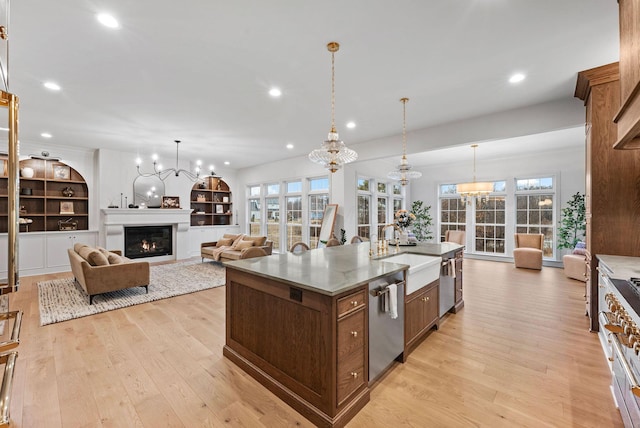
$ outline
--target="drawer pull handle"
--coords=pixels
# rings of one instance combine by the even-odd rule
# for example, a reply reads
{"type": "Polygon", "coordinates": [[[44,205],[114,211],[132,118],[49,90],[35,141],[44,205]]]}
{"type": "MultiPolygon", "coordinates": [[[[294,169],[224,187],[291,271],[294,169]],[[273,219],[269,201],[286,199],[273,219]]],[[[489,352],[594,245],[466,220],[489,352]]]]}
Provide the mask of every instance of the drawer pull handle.
{"type": "Polygon", "coordinates": [[[351,372],[350,375],[351,375],[353,379],[357,379],[358,375],[358,373],[356,372],[351,372]]]}
{"type": "Polygon", "coordinates": [[[351,334],[354,338],[358,336],[358,332],[356,331],[351,331],[351,334]]]}
{"type": "Polygon", "coordinates": [[[430,300],[430,297],[423,297],[422,296],[421,301],[426,302],[430,300]]]}
{"type": "Polygon", "coordinates": [[[358,305],[358,301],[356,300],[352,301],[351,300],[351,305],[354,306],[354,307],[358,305]]]}

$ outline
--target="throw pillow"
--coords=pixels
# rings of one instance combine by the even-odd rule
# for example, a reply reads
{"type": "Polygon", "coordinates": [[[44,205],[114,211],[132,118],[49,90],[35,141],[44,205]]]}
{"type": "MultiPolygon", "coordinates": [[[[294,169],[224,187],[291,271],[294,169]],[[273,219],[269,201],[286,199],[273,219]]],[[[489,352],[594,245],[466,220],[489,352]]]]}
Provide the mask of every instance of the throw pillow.
{"type": "Polygon", "coordinates": [[[73,248],[76,253],[80,253],[80,251],[83,247],[87,247],[87,245],[82,243],[76,243],[73,248]]]}
{"type": "Polygon", "coordinates": [[[217,241],[216,246],[216,247],[227,246],[229,246],[233,244],[233,239],[229,238],[221,238],[217,241]]]}
{"type": "Polygon", "coordinates": [[[120,264],[124,263],[124,259],[119,255],[112,252],[108,252],[108,260],[109,264],[120,264]]]}
{"type": "Polygon", "coordinates": [[[581,241],[577,242],[572,254],[581,255],[586,255],[586,243],[584,242],[579,242],[581,241]]]}
{"type": "Polygon", "coordinates": [[[236,250],[240,251],[246,248],[254,247],[253,246],[254,242],[252,241],[242,240],[236,245],[235,250],[236,250]]]}
{"type": "Polygon", "coordinates": [[[233,242],[231,246],[232,251],[237,249],[236,247],[240,241],[241,241],[244,236],[243,234],[240,234],[233,242]]]}
{"type": "Polygon", "coordinates": [[[249,241],[253,241],[254,245],[257,246],[264,246],[267,239],[267,237],[265,236],[245,236],[242,240],[249,241]]]}
{"type": "Polygon", "coordinates": [[[109,252],[109,251],[104,248],[100,247],[96,247],[97,250],[99,251],[108,258],[109,252]]]}
{"type": "Polygon", "coordinates": [[[99,251],[91,247],[86,246],[81,248],[78,254],[88,262],[92,266],[101,266],[110,265],[107,257],[99,251]]]}

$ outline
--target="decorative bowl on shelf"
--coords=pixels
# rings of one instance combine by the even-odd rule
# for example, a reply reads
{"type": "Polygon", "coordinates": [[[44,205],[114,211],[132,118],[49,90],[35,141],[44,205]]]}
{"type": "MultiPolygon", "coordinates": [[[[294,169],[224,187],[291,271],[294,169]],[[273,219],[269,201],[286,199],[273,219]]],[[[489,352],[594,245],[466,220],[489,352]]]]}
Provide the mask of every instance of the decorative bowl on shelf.
{"type": "Polygon", "coordinates": [[[202,226],[206,223],[205,222],[204,220],[200,220],[196,223],[200,226],[202,226]]]}

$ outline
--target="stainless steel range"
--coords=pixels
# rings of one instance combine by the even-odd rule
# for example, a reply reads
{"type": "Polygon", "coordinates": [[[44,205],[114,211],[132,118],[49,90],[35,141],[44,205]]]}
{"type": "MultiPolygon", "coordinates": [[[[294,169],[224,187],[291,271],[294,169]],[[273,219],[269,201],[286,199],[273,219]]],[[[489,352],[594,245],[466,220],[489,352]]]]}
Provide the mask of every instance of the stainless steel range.
{"type": "Polygon", "coordinates": [[[599,270],[599,335],[612,375],[611,390],[623,420],[626,427],[640,427],[640,358],[640,277],[631,277],[625,280],[613,278],[614,274],[601,260],[599,270]]]}

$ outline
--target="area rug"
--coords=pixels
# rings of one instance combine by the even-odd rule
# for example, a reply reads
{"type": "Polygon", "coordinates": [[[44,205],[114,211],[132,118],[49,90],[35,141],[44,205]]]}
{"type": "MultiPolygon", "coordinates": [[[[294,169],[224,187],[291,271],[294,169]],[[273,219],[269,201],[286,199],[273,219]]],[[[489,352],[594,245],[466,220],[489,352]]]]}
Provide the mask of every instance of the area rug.
{"type": "Polygon", "coordinates": [[[37,283],[38,288],[40,315],[40,325],[45,325],[82,317],[130,306],[225,285],[225,268],[217,262],[203,262],[198,261],[185,262],[150,266],[150,284],[146,295],[144,287],[137,287],[96,295],[93,300],[93,304],[89,306],[89,298],[80,285],[76,284],[72,278],[59,279],[37,283]]]}

